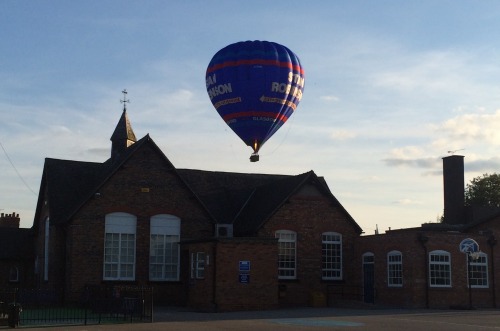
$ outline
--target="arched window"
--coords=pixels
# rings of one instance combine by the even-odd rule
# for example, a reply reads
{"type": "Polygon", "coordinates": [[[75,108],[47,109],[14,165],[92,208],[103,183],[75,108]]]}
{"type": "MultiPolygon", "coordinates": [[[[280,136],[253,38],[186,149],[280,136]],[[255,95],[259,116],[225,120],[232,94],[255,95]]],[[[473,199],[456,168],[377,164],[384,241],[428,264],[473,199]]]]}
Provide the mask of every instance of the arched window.
{"type": "Polygon", "coordinates": [[[342,279],[342,235],[338,233],[334,232],[326,232],[322,234],[322,279],[327,280],[337,280],[342,279]]]}
{"type": "Polygon", "coordinates": [[[451,257],[450,253],[445,251],[440,250],[436,250],[429,253],[429,283],[431,287],[451,287],[451,257]]]}
{"type": "Polygon", "coordinates": [[[149,278],[153,281],[175,281],[179,280],[179,246],[181,221],[178,217],[166,214],[161,214],[151,217],[150,224],[150,267],[149,278]]]}
{"type": "Polygon", "coordinates": [[[296,279],[296,239],[297,237],[296,232],[288,230],[279,230],[275,232],[275,238],[278,238],[278,246],[279,250],[278,263],[278,279],[296,279]]]}
{"type": "Polygon", "coordinates": [[[488,258],[487,254],[482,252],[478,252],[477,258],[469,257],[466,253],[466,258],[471,259],[468,263],[468,268],[469,276],[468,274],[469,285],[473,288],[488,288],[488,258]]]}
{"type": "Polygon", "coordinates": [[[107,214],[105,218],[105,232],[104,255],[104,263],[103,280],[135,280],[135,261],[136,226],[137,218],[133,215],[127,213],[117,212],[115,213],[107,214]]]}
{"type": "Polygon", "coordinates": [[[367,252],[362,255],[363,264],[374,264],[374,254],[371,252],[367,252]]]}
{"type": "Polygon", "coordinates": [[[391,287],[403,287],[403,279],[402,256],[402,252],[394,250],[387,254],[387,264],[388,286],[391,287]]]}

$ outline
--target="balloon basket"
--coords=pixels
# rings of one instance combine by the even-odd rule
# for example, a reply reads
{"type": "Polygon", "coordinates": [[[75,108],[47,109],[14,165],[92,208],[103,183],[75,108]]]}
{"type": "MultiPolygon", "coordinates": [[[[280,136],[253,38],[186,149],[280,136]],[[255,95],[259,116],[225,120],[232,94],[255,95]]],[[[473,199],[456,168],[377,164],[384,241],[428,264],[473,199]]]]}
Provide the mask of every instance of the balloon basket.
{"type": "Polygon", "coordinates": [[[255,153],[251,155],[250,158],[250,162],[255,162],[259,161],[259,155],[256,153],[255,153]]]}

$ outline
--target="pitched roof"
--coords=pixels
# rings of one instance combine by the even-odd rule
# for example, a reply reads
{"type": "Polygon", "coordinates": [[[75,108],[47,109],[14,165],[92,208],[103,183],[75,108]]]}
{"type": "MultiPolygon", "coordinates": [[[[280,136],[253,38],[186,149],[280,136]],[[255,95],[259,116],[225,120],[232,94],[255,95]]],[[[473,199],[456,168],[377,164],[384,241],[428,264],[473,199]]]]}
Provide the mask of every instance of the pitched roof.
{"type": "MultiPolygon", "coordinates": [[[[238,173],[209,171],[186,169],[176,169],[150,137],[147,135],[128,148],[117,160],[109,159],[103,163],[86,162],[46,158],[41,185],[41,190],[46,188],[50,205],[50,217],[53,224],[63,223],[69,220],[130,157],[147,142],[162,155],[169,167],[194,195],[213,221],[222,224],[233,224],[235,236],[252,235],[271,217],[276,210],[307,182],[312,183],[324,194],[330,198],[347,216],[357,231],[361,233],[361,229],[333,195],[322,177],[317,177],[313,171],[294,176],[288,175],[238,173]]],[[[35,219],[39,219],[44,192],[40,192],[35,219]]]]}
{"type": "Polygon", "coordinates": [[[313,171],[299,175],[286,177],[258,187],[253,191],[247,202],[243,207],[234,222],[234,229],[235,235],[253,235],[281,205],[286,202],[293,193],[296,192],[309,177],[313,171]]]}
{"type": "Polygon", "coordinates": [[[363,232],[359,226],[333,195],[322,177],[317,177],[313,171],[294,176],[290,175],[249,174],[241,173],[215,172],[185,169],[178,169],[179,173],[214,216],[218,223],[233,224],[233,231],[236,236],[253,236],[261,226],[295,193],[307,182],[315,184],[321,192],[331,199],[334,204],[342,210],[359,233],[363,232]]]}
{"type": "Polygon", "coordinates": [[[128,148],[125,153],[117,160],[109,159],[103,163],[76,161],[46,158],[45,161],[35,219],[38,219],[42,207],[44,194],[43,189],[47,190],[48,198],[50,205],[50,220],[56,224],[66,222],[88,199],[92,197],[117,169],[118,169],[142,146],[146,143],[149,143],[163,155],[169,167],[174,168],[170,161],[168,160],[148,135],[147,135],[128,148]]]}
{"type": "Polygon", "coordinates": [[[290,177],[285,175],[251,174],[244,173],[222,172],[209,171],[186,169],[177,169],[177,171],[191,189],[210,211],[218,223],[228,224],[232,223],[242,207],[257,187],[274,182],[279,179],[290,177]]]}
{"type": "Polygon", "coordinates": [[[98,184],[103,178],[109,168],[109,164],[64,160],[46,158],[43,174],[43,179],[47,184],[46,188],[50,205],[50,219],[55,223],[60,223],[67,219],[77,205],[88,197],[90,193],[98,184]]]}

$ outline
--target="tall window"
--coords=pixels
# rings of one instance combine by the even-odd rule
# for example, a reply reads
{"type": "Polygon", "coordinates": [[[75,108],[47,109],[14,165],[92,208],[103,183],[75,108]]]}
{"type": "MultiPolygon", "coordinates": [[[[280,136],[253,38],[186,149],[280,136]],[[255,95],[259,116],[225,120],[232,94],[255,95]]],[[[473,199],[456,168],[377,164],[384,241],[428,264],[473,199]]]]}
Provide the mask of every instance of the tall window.
{"type": "Polygon", "coordinates": [[[180,227],[180,219],[172,215],[163,214],[152,216],[150,224],[150,262],[149,266],[150,270],[149,276],[151,281],[175,281],[179,280],[179,253],[180,227]]]}
{"type": "Polygon", "coordinates": [[[205,266],[207,262],[207,258],[205,252],[197,252],[191,254],[191,278],[202,279],[206,278],[205,277],[205,266]]]}
{"type": "MultiPolygon", "coordinates": [[[[470,259],[470,262],[468,263],[469,273],[469,285],[473,288],[488,288],[488,271],[487,254],[480,252],[477,259],[470,259]]],[[[470,257],[466,255],[466,259],[470,257]]]]}
{"type": "Polygon", "coordinates": [[[402,256],[401,252],[397,251],[392,251],[387,254],[388,286],[391,287],[402,287],[403,283],[402,264],[402,256]]]}
{"type": "Polygon", "coordinates": [[[278,277],[281,279],[296,279],[296,233],[292,231],[286,230],[277,230],[274,237],[278,238],[278,246],[279,250],[278,263],[278,277]]]}
{"type": "Polygon", "coordinates": [[[104,262],[103,280],[135,280],[135,252],[136,230],[136,224],[137,220],[134,215],[119,212],[106,215],[105,224],[104,262]]]}
{"type": "Polygon", "coordinates": [[[50,228],[50,223],[49,218],[48,216],[45,220],[45,224],[44,243],[44,270],[43,268],[44,275],[44,281],[48,281],[48,277],[49,277],[48,273],[49,269],[49,248],[50,228]]]}
{"type": "Polygon", "coordinates": [[[429,281],[431,287],[451,287],[451,257],[449,252],[443,251],[433,251],[429,253],[429,281]]]}
{"type": "Polygon", "coordinates": [[[342,235],[338,233],[334,232],[326,232],[322,234],[322,279],[327,280],[335,280],[342,279],[342,235]]]}

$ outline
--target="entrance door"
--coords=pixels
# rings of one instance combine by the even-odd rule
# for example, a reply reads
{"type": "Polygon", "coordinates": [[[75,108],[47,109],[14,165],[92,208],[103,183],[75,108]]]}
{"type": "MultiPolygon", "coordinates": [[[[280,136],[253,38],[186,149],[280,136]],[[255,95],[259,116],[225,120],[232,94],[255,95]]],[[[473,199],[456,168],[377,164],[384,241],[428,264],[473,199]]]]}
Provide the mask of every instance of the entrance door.
{"type": "Polygon", "coordinates": [[[365,253],[363,256],[363,297],[365,303],[374,303],[375,299],[374,282],[374,253],[365,253]]]}

